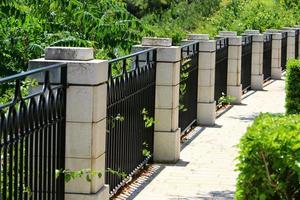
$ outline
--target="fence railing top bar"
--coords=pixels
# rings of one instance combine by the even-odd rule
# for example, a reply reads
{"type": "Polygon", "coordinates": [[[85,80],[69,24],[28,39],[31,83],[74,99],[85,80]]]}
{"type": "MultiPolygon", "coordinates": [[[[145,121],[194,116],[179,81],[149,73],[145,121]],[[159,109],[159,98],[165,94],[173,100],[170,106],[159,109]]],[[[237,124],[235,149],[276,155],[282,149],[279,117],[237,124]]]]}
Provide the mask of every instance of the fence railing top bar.
{"type": "Polygon", "coordinates": [[[190,42],[185,44],[181,46],[181,49],[194,45],[199,44],[199,41],[190,41],[190,42]]]}
{"type": "Polygon", "coordinates": [[[126,59],[136,56],[147,53],[148,52],[150,52],[158,49],[155,47],[152,48],[150,48],[140,51],[124,56],[110,60],[108,62],[109,64],[120,61],[126,59]]]}
{"type": "Polygon", "coordinates": [[[44,72],[58,68],[67,67],[67,63],[56,63],[58,64],[49,65],[41,68],[29,70],[29,71],[19,73],[19,74],[8,76],[9,77],[0,78],[0,84],[7,82],[8,82],[19,79],[26,78],[26,77],[31,75],[36,74],[43,72],[44,72]]]}

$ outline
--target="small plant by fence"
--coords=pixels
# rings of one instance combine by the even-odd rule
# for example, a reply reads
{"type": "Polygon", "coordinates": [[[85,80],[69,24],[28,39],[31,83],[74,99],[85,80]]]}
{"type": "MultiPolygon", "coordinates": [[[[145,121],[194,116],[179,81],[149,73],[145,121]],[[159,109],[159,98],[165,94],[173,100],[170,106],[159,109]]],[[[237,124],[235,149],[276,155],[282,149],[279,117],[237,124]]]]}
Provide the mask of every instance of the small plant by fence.
{"type": "Polygon", "coordinates": [[[265,82],[271,78],[271,72],[272,54],[272,35],[270,34],[265,34],[264,36],[263,53],[263,73],[264,77],[263,78],[265,82]]]}
{"type": "Polygon", "coordinates": [[[227,94],[227,84],[228,64],[228,38],[218,38],[216,42],[216,59],[215,78],[215,100],[219,100],[223,95],[223,93],[227,94]]]}
{"type": "Polygon", "coordinates": [[[150,49],[109,61],[108,95],[107,116],[106,159],[106,167],[108,170],[106,174],[106,182],[110,187],[111,195],[113,195],[126,181],[133,173],[151,159],[153,151],[154,117],[155,99],[156,62],[156,49],[150,49]],[[116,171],[120,173],[110,173],[110,171],[116,171]],[[121,173],[123,176],[118,175],[121,173]]]}
{"type": "Polygon", "coordinates": [[[243,91],[247,91],[251,86],[251,76],[252,58],[252,36],[243,36],[242,39],[242,58],[241,75],[241,79],[242,87],[243,91]]]}
{"type": "Polygon", "coordinates": [[[283,32],[282,35],[282,49],[281,60],[281,64],[282,70],[285,70],[286,69],[287,59],[287,44],[288,34],[287,32],[283,32]]]}
{"type": "MultiPolygon", "coordinates": [[[[65,163],[65,146],[66,94],[66,64],[56,64],[39,69],[31,70],[27,72],[1,79],[0,84],[2,91],[1,97],[5,93],[11,97],[7,99],[8,101],[0,105],[0,187],[0,199],[7,200],[42,200],[51,199],[64,200],[64,177],[62,176],[57,179],[55,173],[57,169],[64,169],[65,163]],[[26,85],[28,78],[39,77],[36,86],[30,85],[26,85]],[[59,73],[60,79],[56,80],[55,83],[51,80],[50,72],[54,71],[59,73]]],[[[57,73],[55,77],[51,77],[57,79],[57,73]]]]}
{"type": "Polygon", "coordinates": [[[182,133],[183,133],[192,125],[196,122],[197,116],[197,96],[198,74],[198,68],[199,42],[192,42],[181,47],[181,54],[180,77],[180,88],[179,105],[180,103],[179,112],[179,125],[181,129],[182,133]]]}

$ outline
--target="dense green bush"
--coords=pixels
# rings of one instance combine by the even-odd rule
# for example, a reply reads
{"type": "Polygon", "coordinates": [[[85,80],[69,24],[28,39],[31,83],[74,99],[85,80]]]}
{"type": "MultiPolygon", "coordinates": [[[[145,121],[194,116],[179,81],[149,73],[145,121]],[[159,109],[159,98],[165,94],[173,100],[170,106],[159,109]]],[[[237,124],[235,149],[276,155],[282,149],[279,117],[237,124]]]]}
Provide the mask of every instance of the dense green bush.
{"type": "Polygon", "coordinates": [[[239,152],[237,170],[239,173],[237,185],[237,190],[235,196],[236,200],[275,200],[284,199],[289,200],[296,199],[300,199],[300,143],[300,115],[286,115],[288,116],[265,114],[261,114],[254,122],[252,126],[248,128],[247,132],[242,138],[239,145],[239,152]]]}
{"type": "Polygon", "coordinates": [[[287,114],[295,114],[300,113],[300,60],[290,60],[287,65],[286,84],[286,110],[287,114]]]}
{"type": "Polygon", "coordinates": [[[229,0],[221,6],[221,9],[217,11],[213,17],[207,19],[205,23],[201,23],[197,29],[197,32],[206,32],[215,35],[222,30],[229,30],[236,31],[240,33],[247,29],[257,29],[262,32],[269,28],[279,28],[285,26],[295,25],[299,20],[299,7],[294,4],[286,2],[282,0],[229,0]]]}

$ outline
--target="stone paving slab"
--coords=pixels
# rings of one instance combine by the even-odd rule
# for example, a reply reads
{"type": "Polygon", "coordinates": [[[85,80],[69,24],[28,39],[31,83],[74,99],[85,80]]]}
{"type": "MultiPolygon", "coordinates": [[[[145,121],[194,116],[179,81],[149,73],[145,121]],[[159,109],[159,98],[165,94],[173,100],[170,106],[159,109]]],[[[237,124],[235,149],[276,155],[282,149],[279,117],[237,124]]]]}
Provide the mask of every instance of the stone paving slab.
{"type": "Polygon", "coordinates": [[[263,91],[249,92],[247,97],[243,99],[242,105],[237,105],[232,107],[216,120],[216,126],[203,128],[197,127],[186,142],[187,144],[183,144],[180,161],[174,165],[170,165],[156,164],[155,167],[160,170],[139,193],[128,199],[141,200],[172,200],[221,199],[233,199],[235,190],[235,185],[238,174],[234,171],[236,162],[237,150],[236,145],[246,130],[253,120],[260,112],[284,113],[284,102],[285,94],[284,90],[285,84],[282,79],[277,81],[273,81],[265,87],[263,91]]]}

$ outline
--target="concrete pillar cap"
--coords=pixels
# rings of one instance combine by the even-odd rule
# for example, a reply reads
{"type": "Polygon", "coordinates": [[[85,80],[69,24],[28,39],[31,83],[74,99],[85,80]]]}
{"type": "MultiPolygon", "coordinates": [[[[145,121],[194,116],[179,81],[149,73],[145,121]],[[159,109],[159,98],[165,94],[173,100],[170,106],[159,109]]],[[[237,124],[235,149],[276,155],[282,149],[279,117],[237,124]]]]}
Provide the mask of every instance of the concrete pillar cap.
{"type": "Polygon", "coordinates": [[[172,39],[170,38],[166,38],[150,37],[143,37],[142,40],[142,46],[156,46],[167,47],[171,47],[172,45],[172,39]]]}
{"type": "Polygon", "coordinates": [[[93,48],[75,47],[47,47],[45,50],[45,59],[48,60],[73,60],[86,61],[94,59],[94,52],[93,48]]]}

